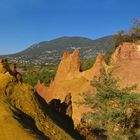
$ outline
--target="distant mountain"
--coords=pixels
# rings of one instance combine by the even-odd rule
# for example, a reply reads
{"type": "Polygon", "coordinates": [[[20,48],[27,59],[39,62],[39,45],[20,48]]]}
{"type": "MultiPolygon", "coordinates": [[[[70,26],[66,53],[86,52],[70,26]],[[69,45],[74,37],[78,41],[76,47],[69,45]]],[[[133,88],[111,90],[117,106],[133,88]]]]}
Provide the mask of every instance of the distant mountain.
{"type": "Polygon", "coordinates": [[[27,49],[21,52],[15,54],[3,56],[0,57],[6,57],[11,61],[16,63],[25,64],[38,64],[36,65],[43,64],[49,64],[58,62],[58,61],[61,57],[64,51],[71,51],[76,48],[77,48],[80,50],[81,58],[84,59],[90,58],[95,56],[98,52],[102,51],[105,52],[111,49],[113,46],[112,36],[108,36],[104,37],[94,40],[82,37],[63,37],[55,39],[54,40],[41,42],[33,45],[27,49]]]}

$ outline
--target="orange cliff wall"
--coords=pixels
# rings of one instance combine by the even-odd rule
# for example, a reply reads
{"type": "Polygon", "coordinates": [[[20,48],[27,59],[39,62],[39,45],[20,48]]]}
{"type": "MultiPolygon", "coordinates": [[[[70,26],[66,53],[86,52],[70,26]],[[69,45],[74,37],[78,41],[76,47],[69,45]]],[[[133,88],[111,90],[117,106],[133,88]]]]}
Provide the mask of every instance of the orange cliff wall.
{"type": "MultiPolygon", "coordinates": [[[[71,55],[69,52],[64,53],[64,54],[58,68],[55,79],[53,80],[48,88],[41,84],[37,84],[36,89],[39,94],[48,102],[49,102],[53,99],[60,99],[62,102],[68,93],[71,93],[72,97],[73,114],[72,116],[75,123],[76,124],[78,124],[80,120],[82,113],[87,111],[87,109],[82,106],[75,103],[76,102],[80,99],[82,99],[82,97],[78,94],[83,93],[88,93],[86,94],[95,93],[95,88],[90,85],[90,81],[97,79],[103,75],[108,67],[105,63],[102,55],[97,56],[96,61],[92,68],[83,72],[80,72],[79,50],[75,50],[71,55]],[[38,87],[40,87],[44,90],[39,90],[41,89],[38,87]]],[[[128,86],[130,86],[137,83],[138,84],[138,88],[136,91],[140,92],[140,86],[139,88],[140,82],[140,42],[136,42],[134,43],[124,43],[117,47],[115,51],[112,56],[112,60],[111,67],[114,66],[114,68],[112,74],[113,77],[118,78],[118,77],[121,79],[120,84],[121,87],[128,86]]]]}
{"type": "Polygon", "coordinates": [[[66,79],[66,80],[70,80],[77,76],[80,72],[80,65],[79,54],[79,50],[76,49],[71,55],[69,52],[65,52],[59,65],[58,68],[55,79],[55,81],[60,81],[66,79]]]}
{"type": "Polygon", "coordinates": [[[62,101],[64,100],[65,96],[69,93],[71,93],[72,99],[73,113],[72,117],[74,121],[75,124],[78,124],[83,113],[87,111],[89,111],[85,107],[76,103],[77,101],[82,100],[82,97],[80,95],[81,93],[85,93],[89,94],[94,92],[95,94],[95,88],[91,86],[91,81],[98,78],[105,72],[105,68],[106,64],[105,63],[102,55],[97,56],[96,62],[95,63],[92,68],[86,71],[82,72],[80,72],[80,67],[79,50],[76,49],[71,55],[69,52],[65,52],[59,65],[58,68],[55,78],[51,83],[49,87],[47,88],[42,84],[38,82],[35,88],[38,93],[48,102],[49,102],[53,99],[59,99],[62,101]]]}
{"type": "Polygon", "coordinates": [[[131,43],[127,42],[129,43],[125,42],[123,43],[117,47],[115,51],[112,56],[113,61],[116,62],[124,60],[131,60],[129,61],[134,60],[139,60],[140,58],[140,42],[132,43],[131,43]]]}
{"type": "Polygon", "coordinates": [[[138,84],[138,89],[136,91],[140,92],[140,60],[140,42],[131,43],[127,43],[125,42],[116,48],[116,50],[112,56],[112,64],[116,65],[115,66],[115,68],[112,74],[113,77],[119,77],[121,79],[120,83],[121,87],[128,86],[130,86],[134,84],[138,84]]]}

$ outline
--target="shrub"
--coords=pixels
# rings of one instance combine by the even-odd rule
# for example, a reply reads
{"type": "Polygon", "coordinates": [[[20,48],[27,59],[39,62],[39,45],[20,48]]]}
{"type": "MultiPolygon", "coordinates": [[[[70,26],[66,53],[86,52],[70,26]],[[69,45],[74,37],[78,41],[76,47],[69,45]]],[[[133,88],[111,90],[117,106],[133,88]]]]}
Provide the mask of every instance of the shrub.
{"type": "Polygon", "coordinates": [[[113,36],[114,44],[115,47],[119,46],[121,43],[126,42],[134,42],[140,39],[140,19],[139,18],[135,18],[137,19],[134,19],[132,23],[134,24],[130,27],[130,28],[128,32],[126,32],[122,30],[117,33],[117,34],[113,36]]]}
{"type": "Polygon", "coordinates": [[[51,69],[51,70],[45,67],[41,68],[37,68],[33,67],[29,69],[24,75],[24,82],[25,82],[33,86],[35,86],[35,85],[37,82],[39,80],[45,84],[47,86],[49,85],[50,81],[54,78],[55,74],[55,68],[51,69]]]}
{"type": "Polygon", "coordinates": [[[94,64],[96,59],[97,58],[90,58],[86,60],[83,60],[81,64],[81,69],[80,67],[81,71],[84,71],[90,69],[94,64]]]}
{"type": "Polygon", "coordinates": [[[87,105],[89,107],[94,110],[91,112],[89,112],[83,115],[83,119],[87,121],[90,126],[92,127],[93,133],[95,129],[96,130],[102,134],[100,135],[105,135],[110,139],[112,140],[117,139],[128,139],[133,137],[134,138],[138,137],[138,132],[140,128],[140,106],[139,108],[140,102],[140,94],[135,93],[132,91],[136,88],[136,84],[130,87],[126,87],[121,89],[118,85],[118,80],[109,77],[105,77],[97,81],[95,81],[91,84],[96,87],[97,91],[96,95],[91,95],[83,94],[84,100],[83,104],[87,105]]]}

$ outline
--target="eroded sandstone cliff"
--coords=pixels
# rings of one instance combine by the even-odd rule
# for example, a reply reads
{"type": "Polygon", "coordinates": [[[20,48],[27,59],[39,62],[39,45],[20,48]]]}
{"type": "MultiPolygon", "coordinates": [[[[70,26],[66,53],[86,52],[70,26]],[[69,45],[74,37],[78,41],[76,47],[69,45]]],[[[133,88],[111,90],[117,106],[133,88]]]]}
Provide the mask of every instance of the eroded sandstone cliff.
{"type": "Polygon", "coordinates": [[[79,54],[79,50],[76,49],[71,55],[69,52],[65,52],[60,63],[54,80],[53,80],[48,88],[39,82],[37,84],[35,87],[36,91],[48,102],[49,102],[54,99],[59,99],[62,101],[63,101],[67,94],[70,93],[71,93],[72,98],[72,102],[73,112],[72,117],[74,121],[75,125],[79,123],[83,112],[88,111],[84,106],[76,104],[80,100],[82,100],[82,98],[80,94],[85,93],[89,94],[94,92],[95,90],[95,88],[91,86],[91,81],[96,79],[96,80],[106,72],[106,69],[107,65],[105,64],[103,56],[100,54],[98,55],[95,63],[92,68],[86,71],[81,72],[80,69],[80,63],[79,54]]]}
{"type": "Polygon", "coordinates": [[[114,70],[113,71],[112,76],[120,78],[120,84],[122,87],[126,86],[130,86],[134,84],[138,84],[138,90],[137,88],[138,93],[140,90],[140,86],[139,88],[140,82],[140,50],[140,42],[130,43],[126,43],[126,42],[117,47],[115,51],[112,56],[112,62],[114,66],[114,70]]]}

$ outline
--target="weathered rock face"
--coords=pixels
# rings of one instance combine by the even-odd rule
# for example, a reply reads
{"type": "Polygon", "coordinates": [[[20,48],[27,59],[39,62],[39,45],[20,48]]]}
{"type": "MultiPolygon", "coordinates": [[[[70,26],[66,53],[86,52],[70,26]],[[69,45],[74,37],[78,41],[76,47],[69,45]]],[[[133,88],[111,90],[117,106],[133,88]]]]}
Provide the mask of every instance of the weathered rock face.
{"type": "Polygon", "coordinates": [[[101,55],[98,56],[95,63],[92,68],[86,71],[82,72],[80,72],[80,65],[79,54],[79,50],[75,50],[71,55],[69,52],[65,52],[59,65],[54,81],[53,80],[48,88],[47,88],[42,84],[38,83],[35,88],[38,93],[48,102],[49,102],[54,99],[60,99],[62,103],[62,100],[63,102],[65,98],[68,93],[71,93],[72,99],[73,114],[72,117],[74,121],[75,125],[79,123],[83,112],[88,111],[86,110],[88,109],[81,105],[78,105],[76,102],[80,100],[82,100],[81,93],[85,93],[89,94],[94,92],[95,90],[95,88],[91,86],[90,82],[95,79],[98,79],[101,75],[105,73],[105,69],[106,65],[104,61],[103,56],[101,55]]]}
{"type": "MultiPolygon", "coordinates": [[[[37,93],[39,93],[39,94],[43,99],[46,95],[46,92],[48,88],[47,87],[46,88],[44,84],[40,82],[40,81],[39,79],[35,87],[37,93]]],[[[49,95],[47,96],[52,96],[50,95],[49,95]]],[[[50,97],[49,97],[47,98],[52,98],[50,97]]]]}
{"type": "Polygon", "coordinates": [[[18,72],[17,72],[16,68],[16,64],[14,64],[8,63],[7,59],[0,59],[0,73],[4,73],[3,74],[7,72],[11,75],[14,76],[16,81],[18,82],[22,82],[22,75],[18,72]]]}
{"type": "Polygon", "coordinates": [[[59,81],[58,80],[60,81],[65,79],[69,80],[74,78],[78,73],[79,75],[80,69],[80,65],[79,54],[79,50],[76,49],[71,55],[69,52],[65,52],[59,65],[55,79],[55,80],[59,81]]]}
{"type": "Polygon", "coordinates": [[[70,136],[57,125],[53,122],[51,118],[49,117],[50,111],[48,112],[44,106],[47,107],[49,106],[43,102],[42,101],[39,96],[35,93],[33,87],[25,83],[20,83],[16,78],[18,74],[15,65],[10,64],[6,61],[1,59],[0,64],[1,68],[0,69],[0,118],[0,140],[18,140],[16,139],[23,140],[39,140],[37,139],[46,140],[51,139],[55,140],[58,139],[60,140],[65,139],[72,140],[71,136],[70,136]]]}
{"type": "Polygon", "coordinates": [[[0,59],[0,73],[5,73],[7,71],[6,66],[7,60],[5,59],[0,59]]]}
{"type": "MultiPolygon", "coordinates": [[[[115,77],[119,77],[121,79],[120,84],[122,87],[126,86],[130,86],[134,84],[136,84],[140,85],[140,73],[139,75],[140,69],[140,42],[135,42],[137,43],[124,43],[116,48],[116,50],[112,56],[112,61],[115,65],[115,68],[112,74],[115,77]]],[[[138,87],[138,91],[140,91],[140,87],[138,87]]]]}
{"type": "Polygon", "coordinates": [[[116,61],[129,60],[135,60],[140,59],[140,42],[134,43],[125,43],[127,42],[124,43],[117,47],[117,48],[112,57],[113,61],[118,62],[116,61]]]}
{"type": "Polygon", "coordinates": [[[107,66],[104,60],[103,55],[101,55],[101,54],[97,56],[96,61],[92,68],[88,70],[81,73],[83,77],[84,77],[90,81],[93,80],[97,79],[96,80],[103,75],[101,74],[104,74],[107,66]]]}

